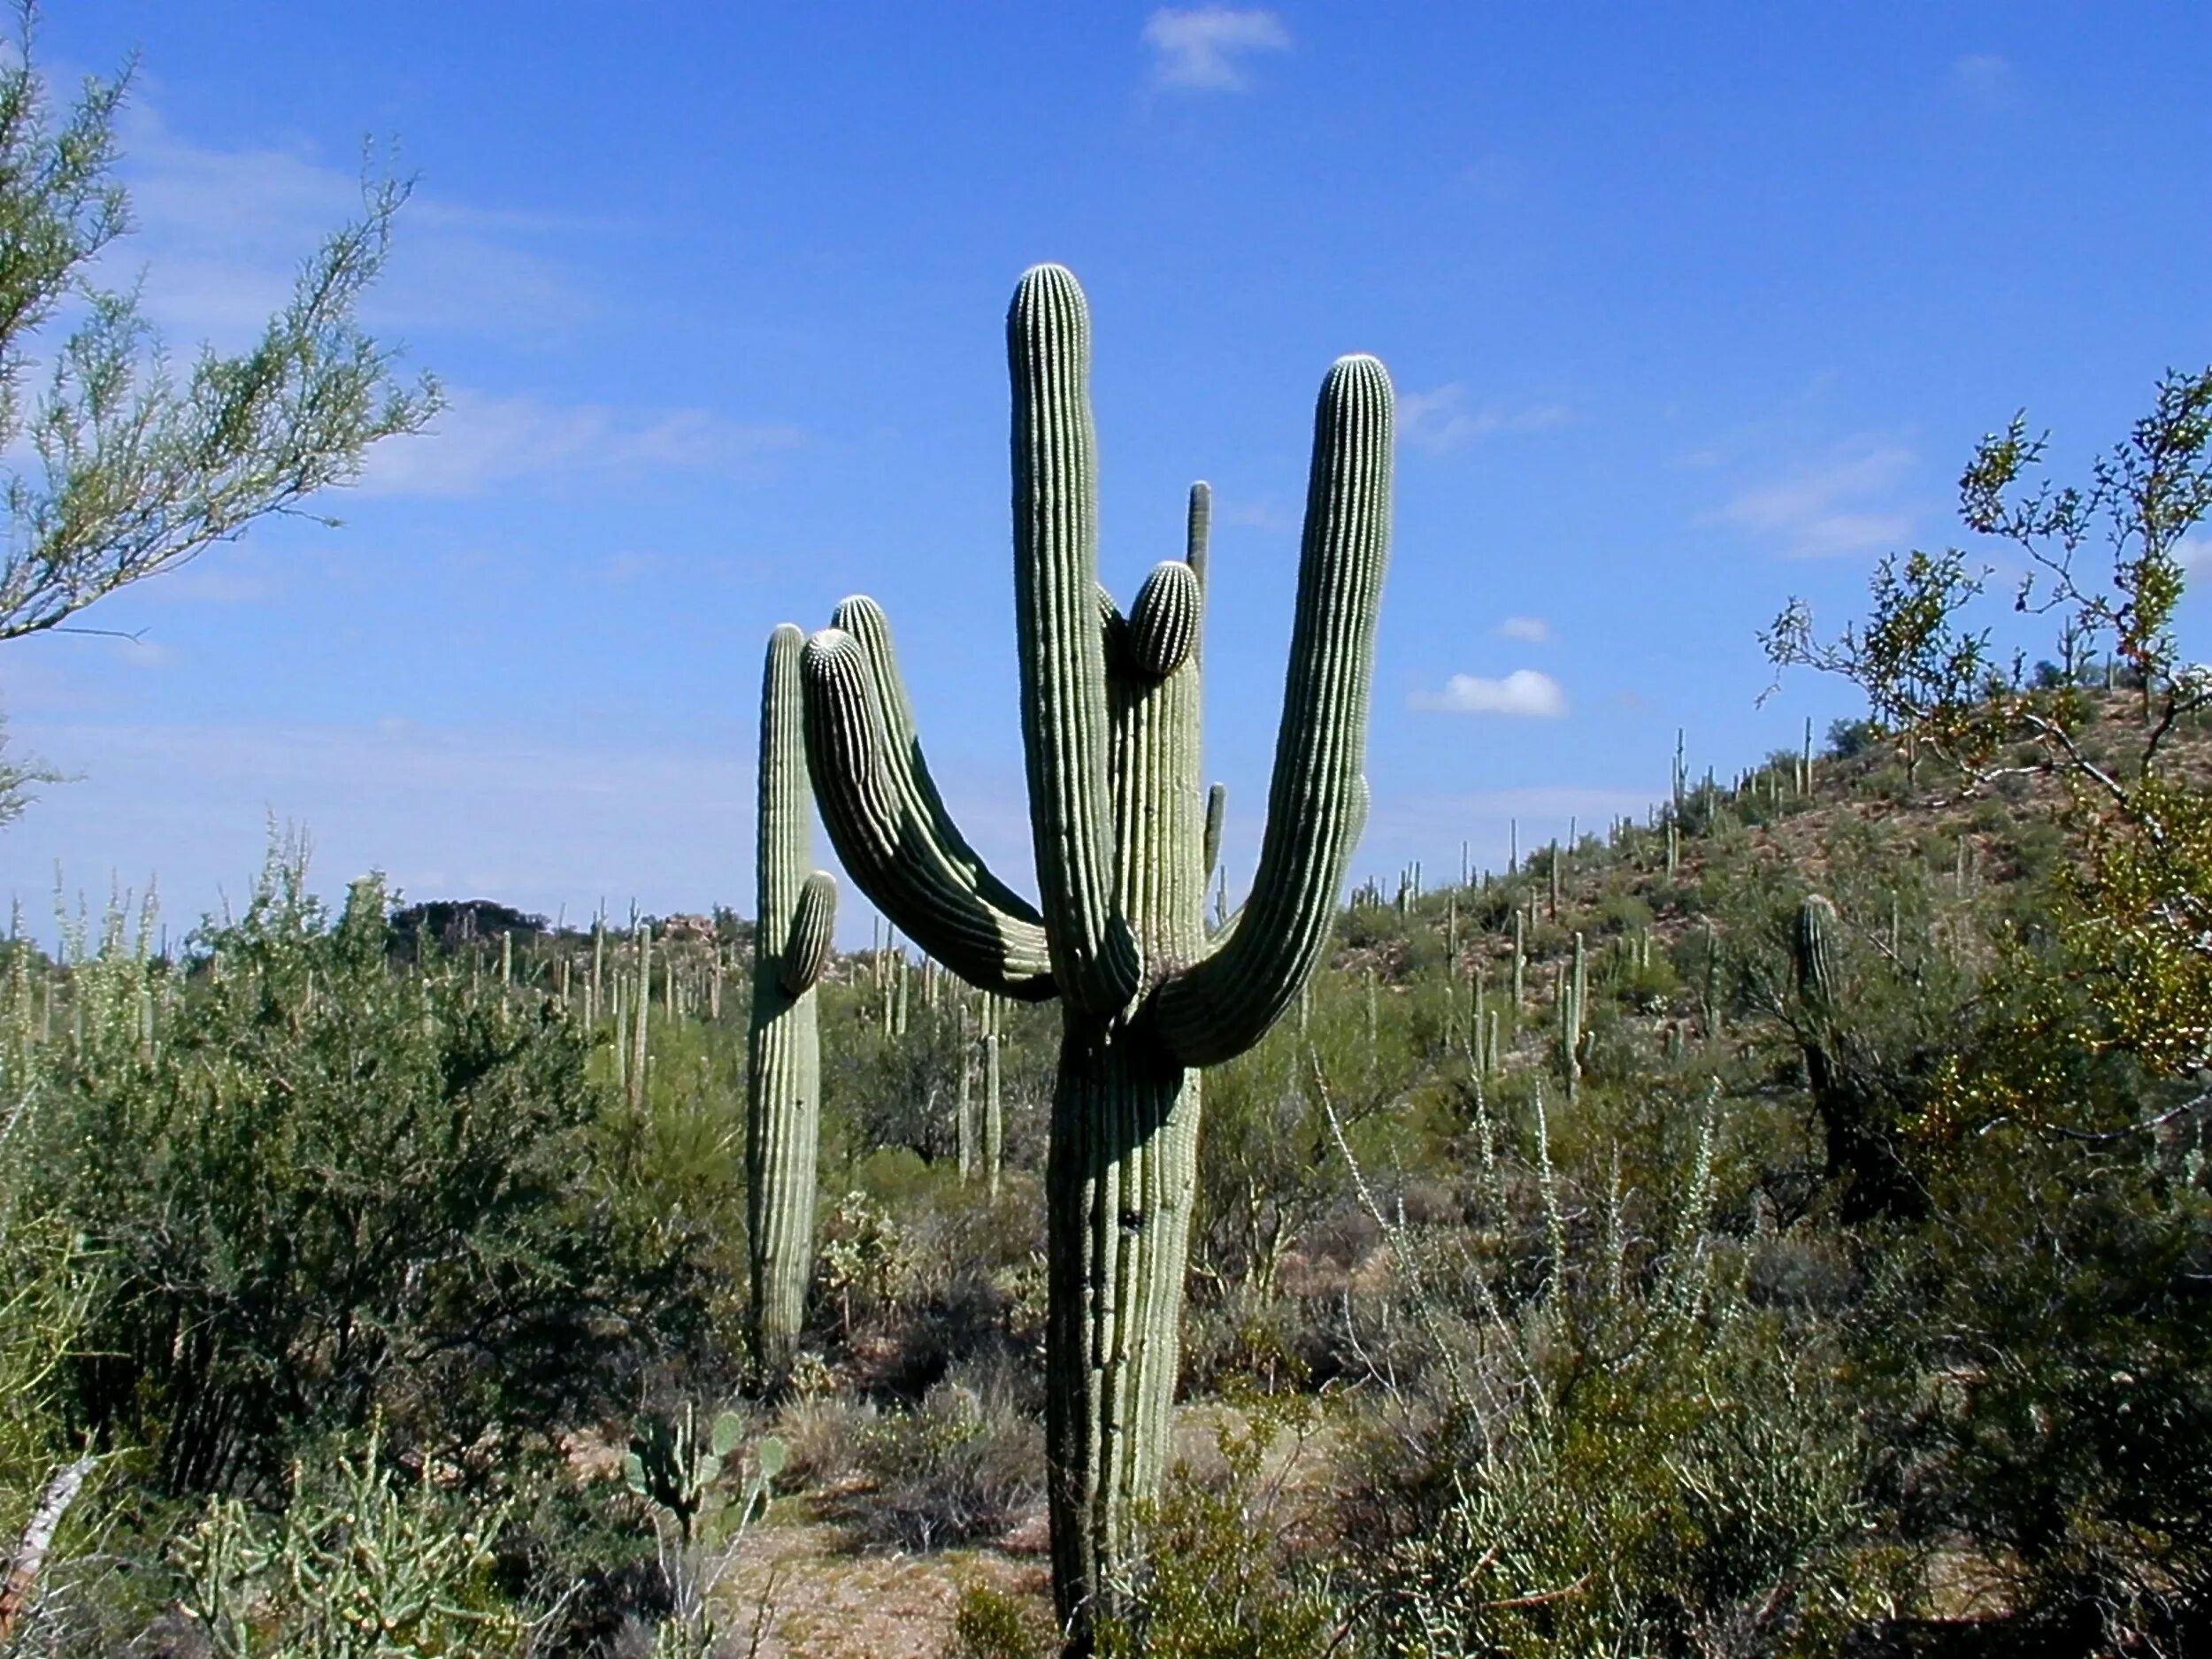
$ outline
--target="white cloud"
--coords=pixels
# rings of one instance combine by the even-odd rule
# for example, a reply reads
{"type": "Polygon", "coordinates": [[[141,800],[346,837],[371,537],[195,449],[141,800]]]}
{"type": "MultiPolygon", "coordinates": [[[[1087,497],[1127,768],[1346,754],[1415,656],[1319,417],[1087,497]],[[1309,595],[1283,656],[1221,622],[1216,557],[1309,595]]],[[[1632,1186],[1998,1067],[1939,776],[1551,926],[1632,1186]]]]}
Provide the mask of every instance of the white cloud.
{"type": "Polygon", "coordinates": [[[1515,410],[1494,403],[1477,409],[1467,408],[1464,386],[1451,382],[1428,392],[1402,392],[1396,400],[1397,430],[1405,440],[1438,454],[1505,432],[1534,432],[1562,425],[1569,419],[1569,411],[1561,403],[1540,403],[1515,410]]]}
{"type": "Polygon", "coordinates": [[[1548,643],[1552,637],[1552,631],[1548,623],[1542,618],[1515,616],[1505,618],[1498,626],[1496,632],[1502,636],[1532,643],[1548,643]]]}
{"type": "Polygon", "coordinates": [[[1277,14],[1265,9],[1203,6],[1188,9],[1163,8],[1153,12],[1145,26],[1141,38],[1155,52],[1154,79],[1156,85],[1194,90],[1242,91],[1248,83],[1237,59],[1252,52],[1288,50],[1291,37],[1277,14]]]}
{"type": "Polygon", "coordinates": [[[1728,524],[1771,544],[1791,557],[1820,557],[1890,550],[1910,538],[1911,516],[1882,502],[1916,459],[1910,451],[1898,446],[1862,442],[1840,449],[1828,459],[1770,483],[1745,489],[1700,521],[1728,524]]]}
{"type": "Polygon", "coordinates": [[[553,470],[634,472],[722,469],[803,442],[798,429],[780,424],[737,422],[694,408],[625,416],[603,405],[560,405],[526,396],[503,397],[455,389],[447,406],[424,433],[387,440],[372,450],[360,486],[367,495],[455,496],[473,494],[491,485],[553,470]]]}
{"type": "Polygon", "coordinates": [[[1451,676],[1441,692],[1416,692],[1409,701],[1409,707],[1420,711],[1543,718],[1562,718],[1568,711],[1563,687],[1553,678],[1538,671],[1519,668],[1499,680],[1462,673],[1451,676]]]}
{"type": "Polygon", "coordinates": [[[1974,53],[1961,56],[1952,64],[1951,75],[1954,87],[1965,102],[1980,109],[1998,109],[2013,103],[2016,94],[2016,80],[2013,64],[2002,56],[1988,53],[1974,53]]]}

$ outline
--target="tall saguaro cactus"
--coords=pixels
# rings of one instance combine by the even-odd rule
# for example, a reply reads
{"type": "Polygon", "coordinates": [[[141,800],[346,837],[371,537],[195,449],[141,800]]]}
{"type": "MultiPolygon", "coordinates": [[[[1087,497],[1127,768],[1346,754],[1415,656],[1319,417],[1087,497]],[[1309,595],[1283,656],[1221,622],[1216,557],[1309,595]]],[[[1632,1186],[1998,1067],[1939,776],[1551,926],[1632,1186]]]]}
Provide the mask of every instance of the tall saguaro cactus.
{"type": "Polygon", "coordinates": [[[1204,604],[1206,488],[1194,488],[1186,557],[1154,567],[1125,615],[1099,587],[1087,305],[1071,273],[1049,265],[1025,273],[1010,310],[1016,612],[1031,821],[1041,902],[1033,907],[994,877],[953,825],[924,762],[881,611],[867,599],[848,600],[806,649],[807,736],[817,796],[832,838],[855,881],[917,942],[987,993],[1063,1004],[1064,1027],[1049,1147],[1048,1449],[1055,1588],[1073,1653],[1088,1652],[1099,1617],[1115,1612],[1140,1547],[1133,1521],[1165,1468],[1194,1178],[1202,1069],[1248,1051],[1294,1002],[1319,959],[1367,804],[1363,760],[1375,626],[1390,524],[1392,392],[1379,361],[1348,356],[1330,369],[1318,400],[1292,648],[1259,865],[1250,898],[1233,922],[1210,940],[1202,925],[1208,813],[1201,787],[1199,637],[1204,604]]]}
{"type": "Polygon", "coordinates": [[[764,1383],[773,1388],[787,1371],[804,1314],[804,1299],[812,1265],[820,1071],[815,987],[830,957],[837,891],[833,878],[810,865],[810,812],[801,678],[804,634],[787,623],[773,630],[767,649],[761,702],[758,780],[757,920],[749,1041],[748,1211],[754,1362],[764,1383]]]}

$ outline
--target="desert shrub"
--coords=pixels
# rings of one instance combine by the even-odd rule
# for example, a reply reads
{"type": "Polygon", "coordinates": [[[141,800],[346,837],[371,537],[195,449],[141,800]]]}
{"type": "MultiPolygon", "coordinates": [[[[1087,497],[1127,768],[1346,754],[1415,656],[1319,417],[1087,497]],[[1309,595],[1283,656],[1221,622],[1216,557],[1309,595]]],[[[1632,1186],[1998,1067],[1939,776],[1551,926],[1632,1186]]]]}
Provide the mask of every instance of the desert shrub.
{"type": "Polygon", "coordinates": [[[386,961],[382,887],[361,881],[334,923],[306,892],[299,864],[274,859],[239,920],[202,932],[188,985],[114,938],[74,966],[77,1035],[55,1060],[37,1126],[41,1195],[100,1258],[104,1282],[72,1371],[72,1409],[102,1437],[150,1448],[165,1489],[273,1492],[299,1445],[384,1415],[391,1444],[431,1447],[465,1469],[481,1466],[482,1450],[595,1413],[617,1398],[644,1364],[678,1356],[703,1329],[699,1240],[665,1219],[649,1233],[623,1227],[614,1202],[621,1179],[604,1130],[611,1103],[585,1079],[586,1040],[541,998],[511,999],[449,972],[395,973],[386,961]]]}
{"type": "Polygon", "coordinates": [[[1286,1438],[1300,1438],[1314,1423],[1311,1405],[1245,1393],[1216,1432],[1219,1467],[1209,1478],[1184,1462],[1173,1471],[1161,1499],[1141,1516],[1145,1540],[1133,1584],[1138,1612],[1130,1623],[1108,1622],[1098,1634],[1098,1652],[1103,1659],[1319,1659],[1338,1646],[1340,1615],[1314,1563],[1297,1552],[1301,1526],[1286,1477],[1290,1469],[1279,1452],[1271,1469],[1271,1455],[1286,1438]]]}
{"type": "Polygon", "coordinates": [[[1891,1386],[1875,1429],[1896,1445],[1912,1479],[1899,1491],[1901,1522],[1911,1537],[1966,1541],[2021,1621],[2071,1631],[2078,1641],[2168,1655],[2198,1651],[2212,1635],[2212,1342],[2203,1286],[2212,1265],[2212,1199],[2199,1125],[2162,1148],[2131,1139],[2068,1143],[2001,1127],[1977,1140],[1935,1179],[1928,1221],[1886,1241],[1863,1317],[1853,1325],[1854,1359],[1891,1386]]]}
{"type": "Polygon", "coordinates": [[[1712,1225],[1724,1126],[1709,1103],[1694,1137],[1674,1131],[1671,1156],[1548,1134],[1516,1157],[1509,1125],[1488,1122],[1478,1104],[1471,1235],[1456,1261],[1398,1230],[1400,1325],[1416,1327],[1436,1356],[1424,1370],[1393,1363],[1352,1460],[1365,1471],[1351,1499],[1347,1535],[1384,1540],[1356,1558],[1351,1587],[1379,1651],[1408,1655],[1828,1653],[1856,1622],[1889,1609],[1903,1594],[1904,1557],[1868,1548],[1864,1525],[1877,1515],[1873,1450],[1857,1428],[1832,1323],[1755,1306],[1747,1294],[1742,1250],[1712,1225]],[[1640,1199],[1625,1170],[1647,1169],[1654,1190],[1640,1199]]]}
{"type": "Polygon", "coordinates": [[[494,1541],[506,1517],[503,1509],[442,1497],[428,1481],[404,1482],[381,1460],[373,1433],[361,1450],[336,1452],[327,1465],[303,1460],[295,1471],[290,1497],[280,1517],[260,1516],[236,1499],[219,1498],[177,1547],[181,1608],[219,1659],[280,1655],[285,1659],[390,1659],[518,1652],[526,1624],[495,1587],[494,1541]]]}
{"type": "Polygon", "coordinates": [[[916,1409],[883,1415],[860,1440],[860,1466],[872,1488],[843,1511],[862,1541],[881,1547],[926,1551],[987,1540],[1002,1534],[1044,1492],[1042,1424],[1014,1404],[1014,1389],[1004,1376],[981,1370],[949,1377],[932,1389],[916,1409]]]}
{"type": "Polygon", "coordinates": [[[792,1398],[784,1403],[774,1419],[774,1432],[787,1450],[781,1480],[798,1490],[830,1490],[841,1486],[861,1471],[864,1444],[878,1426],[879,1413],[873,1404],[846,1396],[821,1394],[792,1398]]]}
{"type": "Polygon", "coordinates": [[[952,1636],[944,1651],[944,1659],[1048,1659],[1057,1647],[1056,1631],[1047,1610],[1033,1601],[977,1582],[964,1586],[957,1604],[952,1636]]]}

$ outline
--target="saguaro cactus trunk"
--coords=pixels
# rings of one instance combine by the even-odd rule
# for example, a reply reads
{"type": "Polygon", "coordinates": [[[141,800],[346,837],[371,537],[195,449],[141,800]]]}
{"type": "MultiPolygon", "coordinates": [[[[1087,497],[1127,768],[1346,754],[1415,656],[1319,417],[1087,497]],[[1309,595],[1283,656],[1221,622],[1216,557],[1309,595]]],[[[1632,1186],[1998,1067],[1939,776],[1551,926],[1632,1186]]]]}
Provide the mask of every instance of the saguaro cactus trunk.
{"type": "Polygon", "coordinates": [[[1118,1614],[1141,1557],[1135,1517],[1165,1469],[1195,1167],[1201,1069],[1245,1052],[1290,1008],[1319,958],[1366,807],[1363,756],[1375,624],[1388,539],[1393,394],[1375,358],[1346,357],[1331,368],[1318,401],[1292,649],[1258,872],[1248,902],[1210,940],[1202,923],[1208,856],[1198,757],[1206,487],[1194,487],[1186,557],[1155,567],[1125,616],[1098,586],[1087,306],[1071,273],[1048,265],[1025,275],[1010,311],[1015,570],[1023,728],[1041,903],[1033,907],[991,874],[953,825],[924,763],[881,611],[867,599],[849,599],[806,649],[807,736],[815,787],[831,837],[854,879],[917,942],[987,993],[1063,1004],[1064,1029],[1048,1158],[1049,1275],[1048,1442],[1056,1596],[1073,1654],[1089,1652],[1100,1618],[1118,1614]]]}
{"type": "Polygon", "coordinates": [[[831,955],[836,896],[833,879],[818,870],[810,873],[810,840],[801,674],[804,635],[788,623],[772,632],[766,654],[761,706],[758,780],[757,919],[749,1029],[747,1153],[752,1342],[758,1379],[772,1392],[787,1374],[802,1325],[812,1260],[819,1102],[819,1049],[814,988],[831,955]]]}

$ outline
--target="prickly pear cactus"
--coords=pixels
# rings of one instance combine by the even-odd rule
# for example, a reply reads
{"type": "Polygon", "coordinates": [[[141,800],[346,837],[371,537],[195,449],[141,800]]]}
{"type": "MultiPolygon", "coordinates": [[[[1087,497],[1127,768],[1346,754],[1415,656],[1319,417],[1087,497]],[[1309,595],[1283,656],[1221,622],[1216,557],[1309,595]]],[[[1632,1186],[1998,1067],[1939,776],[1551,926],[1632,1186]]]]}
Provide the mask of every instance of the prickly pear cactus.
{"type": "Polygon", "coordinates": [[[1070,272],[1044,265],[1023,277],[1009,314],[1017,636],[1031,823],[1041,898],[1033,906],[992,873],[954,825],[925,763],[882,612],[868,599],[848,600],[805,649],[807,741],[818,803],[846,870],[895,926],[972,984],[1010,999],[1061,1001],[1064,1030],[1048,1149],[1049,1279],[1048,1434],[1056,1600],[1079,1654],[1128,1581],[1140,1509],[1157,1492],[1167,1458],[1198,1134],[1200,1070],[1248,1051],[1294,1002],[1321,955],[1368,799],[1363,768],[1375,626],[1389,534],[1393,401],[1387,373],[1373,357],[1343,357],[1328,373],[1318,400],[1291,654],[1257,874],[1247,904],[1211,938],[1203,927],[1210,816],[1198,765],[1208,494],[1194,488],[1185,557],[1155,566],[1125,613],[1099,587],[1087,304],[1070,272]]]}

